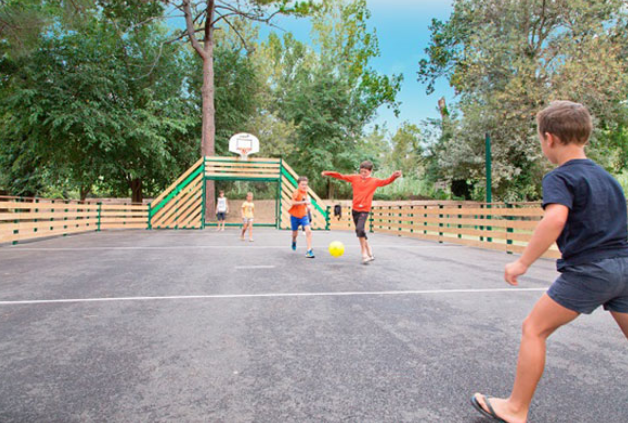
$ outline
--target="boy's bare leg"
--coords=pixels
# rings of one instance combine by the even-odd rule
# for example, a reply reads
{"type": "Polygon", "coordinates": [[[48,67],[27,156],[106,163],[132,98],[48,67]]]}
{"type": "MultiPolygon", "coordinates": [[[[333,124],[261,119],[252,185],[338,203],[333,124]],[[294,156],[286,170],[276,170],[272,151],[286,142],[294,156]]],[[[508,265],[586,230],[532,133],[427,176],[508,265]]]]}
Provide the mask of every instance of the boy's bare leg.
{"type": "Polygon", "coordinates": [[[359,240],[361,248],[361,254],[363,258],[367,257],[366,242],[366,238],[362,237],[358,237],[359,240]]]}
{"type": "MultiPolygon", "coordinates": [[[[526,422],[530,404],[538,383],[544,371],[546,351],[546,340],[555,330],[577,318],[579,314],[560,305],[553,300],[545,293],[535,306],[530,314],[523,323],[521,343],[514,386],[510,397],[506,399],[491,398],[490,402],[497,415],[501,418],[511,423],[522,423],[526,422]]],[[[485,404],[483,395],[475,394],[476,398],[485,410],[490,411],[485,404]]]]}
{"type": "Polygon", "coordinates": [[[307,247],[308,251],[312,249],[312,232],[310,226],[306,226],[305,230],[306,232],[307,247]]]}
{"type": "Polygon", "coordinates": [[[369,240],[365,238],[365,248],[367,253],[369,257],[373,257],[373,255],[372,250],[368,241],[369,240]]]}
{"type": "Polygon", "coordinates": [[[241,235],[241,239],[244,239],[245,234],[247,229],[248,224],[249,225],[248,221],[247,223],[244,223],[242,229],[241,235]]]}
{"type": "Polygon", "coordinates": [[[296,231],[292,231],[292,242],[296,242],[296,241],[298,237],[298,230],[296,231]]]}
{"type": "Polygon", "coordinates": [[[618,324],[627,339],[628,337],[628,313],[611,312],[611,314],[618,324]]]}

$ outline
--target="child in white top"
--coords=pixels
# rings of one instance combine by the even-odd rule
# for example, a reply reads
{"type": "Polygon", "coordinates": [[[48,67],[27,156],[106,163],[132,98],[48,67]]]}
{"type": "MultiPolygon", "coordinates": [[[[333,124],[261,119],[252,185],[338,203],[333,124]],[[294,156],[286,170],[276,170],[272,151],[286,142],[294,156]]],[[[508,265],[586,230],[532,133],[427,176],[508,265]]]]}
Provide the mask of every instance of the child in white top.
{"type": "Polygon", "coordinates": [[[219,196],[217,200],[216,214],[217,216],[217,231],[225,231],[225,226],[226,216],[229,210],[228,203],[223,190],[219,191],[219,196]]]}

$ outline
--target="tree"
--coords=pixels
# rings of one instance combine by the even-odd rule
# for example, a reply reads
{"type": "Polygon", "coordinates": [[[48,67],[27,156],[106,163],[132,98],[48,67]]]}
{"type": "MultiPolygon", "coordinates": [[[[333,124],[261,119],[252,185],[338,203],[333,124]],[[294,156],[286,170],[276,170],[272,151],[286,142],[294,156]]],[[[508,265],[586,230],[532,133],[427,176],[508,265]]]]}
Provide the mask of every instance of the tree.
{"type": "Polygon", "coordinates": [[[624,133],[627,112],[625,101],[628,85],[625,36],[627,18],[624,2],[619,0],[571,1],[524,0],[515,2],[504,0],[459,0],[454,3],[454,10],[448,22],[433,21],[431,42],[426,51],[429,57],[419,63],[419,81],[427,83],[429,93],[438,78],[446,77],[458,93],[460,117],[453,122],[453,136],[445,141],[439,163],[451,179],[482,179],[484,163],[484,134],[489,130],[493,144],[493,182],[497,198],[513,200],[536,199],[540,194],[540,177],[546,169],[536,138],[534,117],[537,111],[553,99],[567,99],[585,103],[596,117],[597,129],[589,152],[608,166],[613,166],[606,157],[627,156],[628,150],[623,150],[625,136],[615,141],[610,134],[624,133]]]}
{"type": "Polygon", "coordinates": [[[295,127],[291,142],[293,146],[289,159],[297,171],[308,175],[315,190],[327,187],[327,196],[333,196],[336,184],[320,177],[321,170],[336,169],[343,171],[354,171],[364,156],[358,149],[366,125],[371,122],[380,106],[398,107],[395,98],[400,86],[401,76],[380,75],[370,67],[370,61],[379,54],[376,35],[367,29],[366,23],[370,15],[364,0],[335,2],[323,2],[321,9],[313,14],[314,50],[297,41],[288,33],[282,39],[273,35],[260,49],[266,59],[270,96],[273,100],[269,106],[269,112],[284,122],[289,122],[295,127]]]}
{"type": "MultiPolygon", "coordinates": [[[[183,12],[185,18],[186,28],[182,35],[189,39],[194,50],[202,60],[203,67],[202,102],[202,127],[201,156],[209,156],[215,154],[215,137],[216,133],[215,114],[215,94],[214,81],[215,77],[214,66],[215,32],[219,24],[226,25],[240,35],[238,28],[234,23],[234,19],[241,19],[269,24],[277,14],[290,14],[300,16],[306,16],[314,6],[312,0],[297,1],[287,0],[238,0],[234,2],[230,2],[223,0],[204,0],[194,4],[191,0],[165,1],[183,12]],[[201,34],[199,39],[196,34],[201,34]]],[[[208,181],[206,192],[206,202],[208,212],[213,209],[215,193],[213,181],[208,181]]],[[[242,42],[246,44],[245,38],[241,37],[242,42]]]]}
{"type": "Polygon", "coordinates": [[[10,168],[17,171],[15,163],[23,163],[27,176],[29,163],[37,163],[38,168],[45,169],[47,177],[66,182],[78,189],[83,199],[97,182],[119,192],[127,192],[131,188],[133,201],[141,201],[143,189],[154,190],[161,187],[193,159],[189,129],[194,123],[183,95],[186,74],[184,52],[176,44],[166,44],[167,32],[157,23],[137,25],[157,13],[151,8],[142,9],[141,1],[131,15],[124,7],[117,16],[111,8],[103,12],[96,8],[85,10],[81,21],[72,26],[63,24],[63,16],[56,10],[41,11],[49,26],[40,29],[37,44],[39,48],[17,54],[5,54],[2,60],[3,98],[0,102],[2,149],[15,160],[10,168]]]}
{"type": "Polygon", "coordinates": [[[423,159],[423,143],[421,131],[418,126],[405,121],[399,128],[391,140],[393,145],[393,149],[391,155],[391,160],[392,168],[400,170],[409,177],[413,176],[417,178],[422,177],[423,159]]]}

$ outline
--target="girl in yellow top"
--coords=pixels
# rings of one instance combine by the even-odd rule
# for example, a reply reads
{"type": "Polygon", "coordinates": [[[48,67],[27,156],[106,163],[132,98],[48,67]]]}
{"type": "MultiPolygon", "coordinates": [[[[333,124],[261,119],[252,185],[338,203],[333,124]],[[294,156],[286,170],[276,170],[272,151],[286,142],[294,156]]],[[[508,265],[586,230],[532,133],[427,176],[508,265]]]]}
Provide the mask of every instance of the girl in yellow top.
{"type": "Polygon", "coordinates": [[[254,217],[254,211],[253,194],[252,192],[248,192],[246,197],[246,201],[242,205],[242,213],[243,225],[241,235],[241,239],[243,242],[247,228],[249,229],[249,242],[253,242],[252,234],[252,230],[254,217]]]}

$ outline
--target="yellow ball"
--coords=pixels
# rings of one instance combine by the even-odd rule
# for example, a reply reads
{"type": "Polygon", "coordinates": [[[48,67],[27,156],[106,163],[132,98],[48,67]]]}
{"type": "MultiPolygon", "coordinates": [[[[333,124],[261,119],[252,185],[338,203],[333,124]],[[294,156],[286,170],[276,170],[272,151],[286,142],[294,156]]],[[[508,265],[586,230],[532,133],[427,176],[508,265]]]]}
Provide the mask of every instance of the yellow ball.
{"type": "Polygon", "coordinates": [[[334,257],[339,257],[343,255],[345,250],[344,244],[343,243],[338,241],[334,241],[329,244],[329,253],[334,257]]]}

